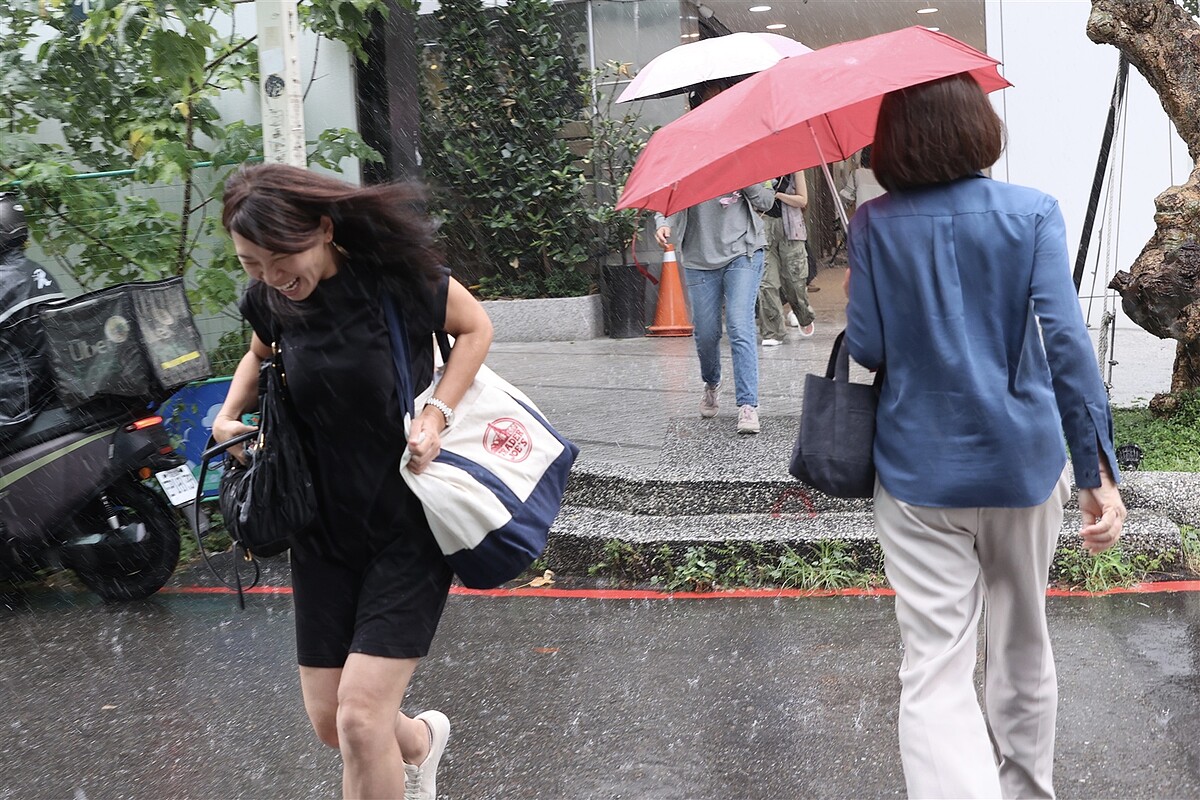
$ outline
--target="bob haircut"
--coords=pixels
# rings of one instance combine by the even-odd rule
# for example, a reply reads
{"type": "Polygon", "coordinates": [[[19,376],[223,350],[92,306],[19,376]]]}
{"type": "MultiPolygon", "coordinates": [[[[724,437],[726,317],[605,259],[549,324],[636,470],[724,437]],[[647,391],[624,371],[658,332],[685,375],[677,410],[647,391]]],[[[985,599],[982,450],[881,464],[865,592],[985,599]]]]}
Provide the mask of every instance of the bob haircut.
{"type": "Polygon", "coordinates": [[[871,166],[880,184],[889,191],[949,182],[973,174],[994,164],[1004,148],[1004,131],[1002,123],[978,83],[968,73],[961,73],[887,93],[881,103],[871,155],[871,166]]]}

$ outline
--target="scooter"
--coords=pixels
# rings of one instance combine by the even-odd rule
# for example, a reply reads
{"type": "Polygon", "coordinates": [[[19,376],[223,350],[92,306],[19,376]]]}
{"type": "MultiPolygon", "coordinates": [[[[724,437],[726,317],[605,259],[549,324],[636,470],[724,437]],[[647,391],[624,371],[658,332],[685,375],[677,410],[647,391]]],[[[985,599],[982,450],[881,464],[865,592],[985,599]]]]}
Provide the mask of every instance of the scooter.
{"type": "Polygon", "coordinates": [[[25,580],[35,576],[39,570],[65,567],[74,571],[83,584],[107,601],[142,599],[157,592],[173,574],[180,552],[180,517],[172,506],[184,507],[194,501],[196,482],[184,458],[173,451],[161,417],[151,413],[152,403],[107,400],[89,403],[79,408],[51,407],[43,410],[16,437],[0,445],[0,579],[25,580]]]}

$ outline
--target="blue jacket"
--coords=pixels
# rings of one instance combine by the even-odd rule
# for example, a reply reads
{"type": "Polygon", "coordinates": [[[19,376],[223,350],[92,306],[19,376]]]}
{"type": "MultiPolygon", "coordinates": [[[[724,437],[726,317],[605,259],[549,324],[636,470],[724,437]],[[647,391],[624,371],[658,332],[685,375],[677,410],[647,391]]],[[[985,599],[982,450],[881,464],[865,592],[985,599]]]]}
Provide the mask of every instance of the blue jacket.
{"type": "Polygon", "coordinates": [[[850,271],[847,340],[852,357],[865,367],[887,369],[878,411],[874,454],[880,483],[896,498],[916,505],[940,507],[1030,507],[1046,501],[1067,461],[1063,434],[1070,448],[1076,484],[1082,489],[1100,486],[1098,447],[1103,450],[1115,479],[1119,480],[1108,401],[1073,285],[1062,216],[1054,198],[1033,189],[997,182],[979,175],[939,185],[889,193],[861,206],[851,222],[848,239],[850,271]]]}

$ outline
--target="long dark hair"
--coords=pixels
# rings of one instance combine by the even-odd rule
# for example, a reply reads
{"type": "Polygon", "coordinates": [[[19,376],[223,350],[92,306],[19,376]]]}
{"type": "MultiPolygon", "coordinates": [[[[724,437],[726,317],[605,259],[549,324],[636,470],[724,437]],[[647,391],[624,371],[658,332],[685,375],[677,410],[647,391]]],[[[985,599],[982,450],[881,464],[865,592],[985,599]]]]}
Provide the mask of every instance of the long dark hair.
{"type": "MultiPolygon", "coordinates": [[[[319,236],[322,216],[331,218],[335,243],[346,251],[352,269],[370,271],[404,306],[422,296],[420,289],[441,277],[442,254],[436,243],[434,227],[426,211],[424,187],[416,183],[396,183],[362,187],[304,169],[280,164],[244,165],[228,178],[224,187],[222,221],[224,228],[276,253],[299,253],[313,246],[319,236]]],[[[273,315],[278,318],[297,313],[294,305],[257,281],[247,291],[261,293],[273,315]]]]}
{"type": "Polygon", "coordinates": [[[886,93],[881,104],[870,160],[871,166],[879,183],[889,191],[956,180],[991,166],[997,161],[1004,147],[1003,125],[979,84],[966,72],[886,93]]]}

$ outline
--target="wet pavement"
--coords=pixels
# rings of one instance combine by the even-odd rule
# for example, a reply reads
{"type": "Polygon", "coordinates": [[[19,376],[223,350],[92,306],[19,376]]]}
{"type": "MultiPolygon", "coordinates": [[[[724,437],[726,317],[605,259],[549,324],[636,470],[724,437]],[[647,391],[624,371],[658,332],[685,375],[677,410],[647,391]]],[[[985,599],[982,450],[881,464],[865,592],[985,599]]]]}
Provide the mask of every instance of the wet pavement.
{"type": "MultiPolygon", "coordinates": [[[[658,465],[666,431],[675,419],[696,419],[702,387],[693,338],[602,339],[572,342],[494,343],[487,361],[492,368],[528,394],[556,427],[580,446],[582,460],[649,468],[658,465]]],[[[760,348],[760,414],[765,427],[799,414],[806,373],[823,374],[836,334],[845,327],[845,296],[842,290],[843,268],[821,270],[814,283],[821,290],[809,295],[816,315],[816,334],[807,339],[791,328],[782,346],[760,348]]],[[[1117,407],[1142,406],[1156,393],[1168,391],[1176,342],[1158,339],[1120,315],[1109,359],[1118,362],[1104,373],[1110,379],[1112,403],[1117,407]]],[[[722,342],[723,384],[720,413],[712,425],[734,430],[737,413],[728,340],[722,342]]],[[[1096,342],[1100,307],[1091,309],[1092,337],[1096,342]]],[[[853,365],[852,379],[870,383],[869,374],[853,365]]]]}
{"type": "MultiPolygon", "coordinates": [[[[700,799],[860,798],[904,795],[896,744],[899,644],[890,597],[630,600],[452,595],[431,653],[417,673],[407,709],[441,708],[455,727],[438,781],[445,798],[700,799]]],[[[308,730],[294,666],[290,598],[285,594],[251,596],[243,612],[229,595],[191,593],[190,587],[209,582],[199,567],[178,574],[170,590],[138,604],[106,605],[85,594],[43,589],[11,597],[0,608],[0,688],[6,734],[0,741],[0,798],[93,800],[125,798],[298,798],[340,796],[339,759],[308,730]]],[[[1200,650],[1200,594],[1160,594],[1050,598],[1050,621],[1061,679],[1056,781],[1061,798],[1200,797],[1200,717],[1196,712],[1200,650]]]]}
{"type": "MultiPolygon", "coordinates": [[[[456,726],[439,781],[442,797],[470,800],[530,798],[574,800],[852,798],[904,795],[896,741],[899,644],[890,597],[664,599],[458,596],[451,598],[432,652],[415,677],[407,710],[442,709],[456,726]]],[[[0,602],[0,691],[5,735],[0,738],[0,800],[35,798],[304,798],[340,796],[340,757],[316,742],[303,711],[294,662],[290,597],[286,593],[253,595],[243,612],[229,595],[204,593],[211,582],[200,565],[181,571],[166,591],[144,602],[109,606],[89,594],[60,589],[27,590],[0,602]]],[[[1200,797],[1200,716],[1196,715],[1200,642],[1200,594],[1159,594],[1050,598],[1050,620],[1061,676],[1057,784],[1060,797],[1200,797]]],[[[667,451],[665,434],[680,418],[695,417],[699,383],[692,339],[644,339],[495,345],[488,364],[529,393],[558,427],[582,447],[581,462],[654,468],[667,451]]],[[[761,351],[763,427],[794,425],[805,372],[820,372],[844,316],[838,269],[818,276],[817,335],[761,351]]],[[[1118,329],[1113,401],[1123,406],[1168,388],[1173,347],[1137,329],[1118,329]]],[[[735,409],[724,405],[715,424],[733,426],[735,409]]],[[[752,445],[730,437],[728,459],[752,445]]],[[[286,588],[286,569],[274,569],[270,584],[286,588]]]]}

